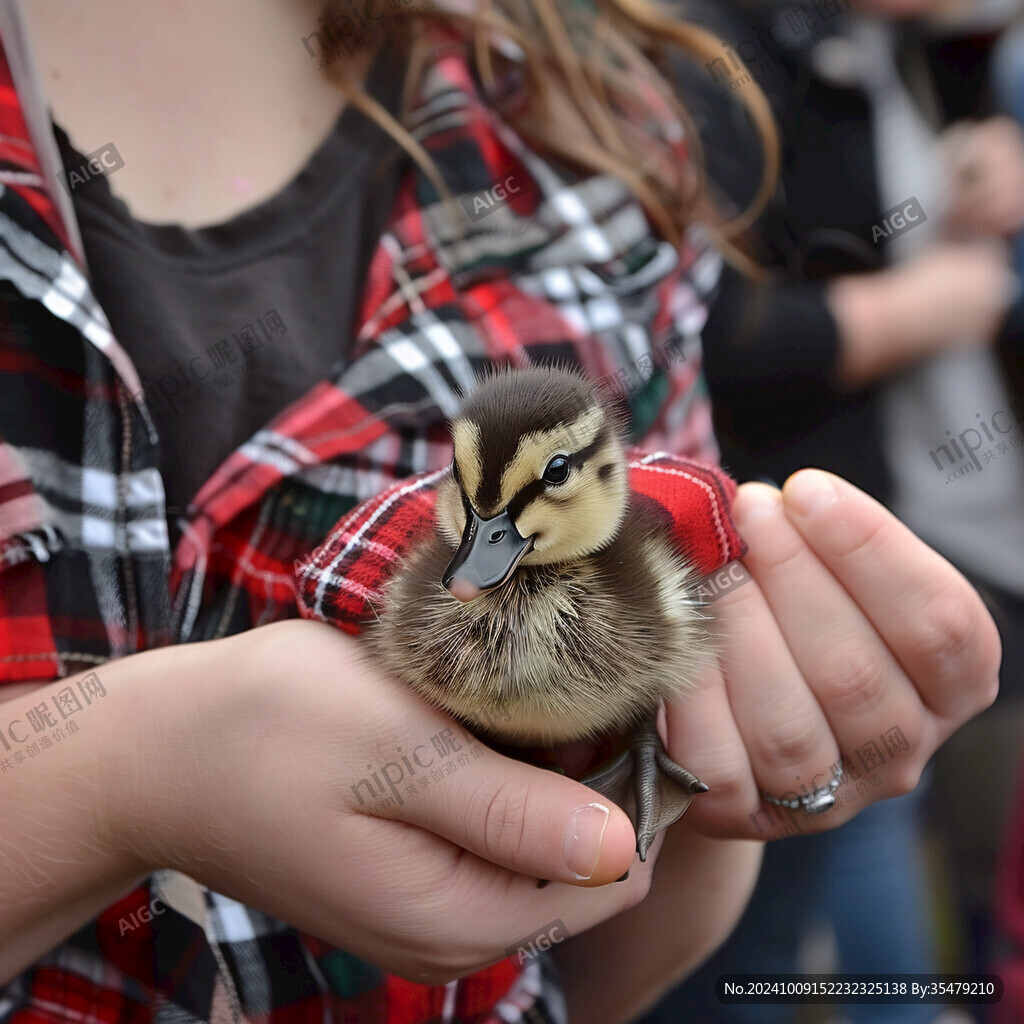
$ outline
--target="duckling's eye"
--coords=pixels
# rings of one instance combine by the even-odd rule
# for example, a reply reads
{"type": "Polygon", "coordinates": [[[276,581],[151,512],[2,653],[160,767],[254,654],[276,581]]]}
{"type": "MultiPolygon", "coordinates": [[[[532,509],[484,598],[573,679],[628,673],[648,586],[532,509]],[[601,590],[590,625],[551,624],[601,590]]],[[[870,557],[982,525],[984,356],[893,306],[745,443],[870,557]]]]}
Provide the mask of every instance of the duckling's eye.
{"type": "Polygon", "coordinates": [[[564,456],[559,455],[551,459],[547,466],[543,475],[543,482],[555,485],[564,483],[568,476],[570,467],[569,460],[564,456]]]}

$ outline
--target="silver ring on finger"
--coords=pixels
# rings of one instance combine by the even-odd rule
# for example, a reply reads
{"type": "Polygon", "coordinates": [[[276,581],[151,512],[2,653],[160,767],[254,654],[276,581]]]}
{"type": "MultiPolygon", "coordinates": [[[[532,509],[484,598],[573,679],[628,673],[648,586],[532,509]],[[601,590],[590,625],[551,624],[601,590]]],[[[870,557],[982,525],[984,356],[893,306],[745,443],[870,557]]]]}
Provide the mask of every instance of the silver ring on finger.
{"type": "Polygon", "coordinates": [[[839,786],[844,775],[843,764],[839,763],[832,768],[833,777],[828,784],[804,795],[790,799],[777,797],[767,794],[762,794],[763,799],[773,804],[791,809],[798,809],[802,807],[805,812],[810,815],[820,815],[830,810],[835,806],[836,800],[835,793],[839,786]]]}

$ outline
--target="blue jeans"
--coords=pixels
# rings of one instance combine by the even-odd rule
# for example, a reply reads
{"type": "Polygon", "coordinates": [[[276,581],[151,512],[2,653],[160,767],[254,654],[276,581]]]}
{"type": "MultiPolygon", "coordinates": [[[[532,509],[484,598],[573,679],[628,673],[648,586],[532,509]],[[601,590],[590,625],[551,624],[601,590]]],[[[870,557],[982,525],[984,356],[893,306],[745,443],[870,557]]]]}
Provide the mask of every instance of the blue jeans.
{"type": "MultiPolygon", "coordinates": [[[[795,974],[797,949],[808,928],[816,919],[828,922],[836,935],[841,973],[909,974],[938,972],[933,939],[932,908],[926,886],[920,827],[925,782],[913,794],[873,804],[841,828],[815,835],[799,836],[768,844],[759,881],[745,913],[731,937],[712,959],[667,997],[641,1024],[792,1024],[803,1009],[797,1005],[728,1005],[717,1002],[714,985],[721,975],[742,973],[795,974]]],[[[862,1004],[831,1008],[855,1024],[928,1024],[942,1011],[942,1006],[862,1004]]]]}

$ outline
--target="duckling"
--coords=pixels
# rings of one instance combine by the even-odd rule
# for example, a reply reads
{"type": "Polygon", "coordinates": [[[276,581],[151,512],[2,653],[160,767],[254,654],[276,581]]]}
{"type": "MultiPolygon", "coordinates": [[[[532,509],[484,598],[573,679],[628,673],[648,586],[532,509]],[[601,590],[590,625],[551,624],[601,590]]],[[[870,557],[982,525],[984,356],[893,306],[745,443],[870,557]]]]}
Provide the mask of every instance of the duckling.
{"type": "Polygon", "coordinates": [[[495,372],[465,399],[450,427],[455,451],[449,472],[437,489],[435,535],[415,549],[389,580],[368,639],[388,670],[426,699],[482,734],[509,745],[554,747],[630,731],[631,743],[618,759],[581,780],[621,805],[633,819],[641,861],[658,831],[675,821],[706,786],[667,755],[654,725],[661,703],[688,688],[711,654],[707,620],[696,597],[699,574],[670,542],[665,525],[631,494],[621,421],[591,383],[569,369],[546,367],[495,372]]]}

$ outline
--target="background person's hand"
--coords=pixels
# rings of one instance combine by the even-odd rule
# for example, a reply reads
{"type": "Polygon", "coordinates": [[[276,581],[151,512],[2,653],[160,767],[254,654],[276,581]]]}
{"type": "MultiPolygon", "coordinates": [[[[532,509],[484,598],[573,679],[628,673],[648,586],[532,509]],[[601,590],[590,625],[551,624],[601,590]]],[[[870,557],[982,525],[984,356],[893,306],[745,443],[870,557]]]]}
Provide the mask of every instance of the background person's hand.
{"type": "Polygon", "coordinates": [[[952,347],[982,344],[991,341],[1020,286],[1011,268],[1007,246],[994,241],[956,242],[937,243],[912,259],[887,272],[892,293],[888,313],[908,335],[916,338],[922,355],[952,347]]]}
{"type": "MultiPolygon", "coordinates": [[[[136,858],[138,872],[169,867],[399,975],[424,983],[444,983],[502,959],[510,946],[560,920],[572,935],[637,904],[648,892],[660,841],[643,864],[634,863],[635,836],[625,813],[578,782],[487,750],[475,758],[460,726],[367,662],[363,645],[328,625],[292,620],[212,643],[186,646],[179,670],[173,721],[160,728],[161,738],[144,756],[126,748],[114,776],[130,780],[113,797],[115,831],[136,858]],[[430,771],[451,761],[457,770],[435,782],[430,771]],[[537,887],[538,878],[578,884],[537,887]],[[442,755],[449,737],[462,747],[442,755]],[[629,880],[612,883],[632,865],[629,880]]],[[[140,713],[162,723],[169,714],[159,685],[140,689],[140,713]]]]}
{"type": "Polygon", "coordinates": [[[750,550],[743,560],[753,579],[723,593],[713,605],[720,648],[719,667],[705,677],[697,692],[677,700],[668,709],[669,753],[711,786],[688,810],[686,824],[710,835],[767,839],[794,831],[817,832],[844,823],[871,802],[911,791],[936,748],[958,727],[995,700],[1001,649],[997,630],[980,597],[959,572],[866,494],[832,474],[806,469],[791,477],[781,492],[764,484],[743,484],[735,502],[736,522],[750,550]],[[855,798],[817,817],[762,802],[762,794],[795,797],[827,784],[840,756],[849,757],[865,779],[873,775],[877,782],[858,791],[848,774],[838,792],[855,798]],[[867,772],[854,753],[876,743],[886,762],[867,772]]]}
{"type": "Polygon", "coordinates": [[[1018,123],[1011,118],[999,116],[976,123],[955,125],[944,133],[941,146],[946,158],[950,195],[945,227],[951,235],[966,237],[986,236],[1008,239],[1024,229],[1024,133],[1018,123]]]}
{"type": "Polygon", "coordinates": [[[956,348],[989,346],[1021,286],[1011,267],[1006,243],[990,241],[940,242],[896,267],[870,274],[852,275],[836,279],[828,288],[828,302],[839,327],[840,349],[838,372],[841,383],[856,389],[933,354],[956,348]]]}

